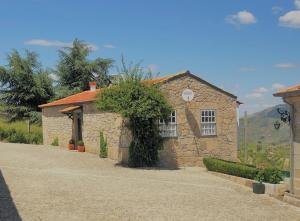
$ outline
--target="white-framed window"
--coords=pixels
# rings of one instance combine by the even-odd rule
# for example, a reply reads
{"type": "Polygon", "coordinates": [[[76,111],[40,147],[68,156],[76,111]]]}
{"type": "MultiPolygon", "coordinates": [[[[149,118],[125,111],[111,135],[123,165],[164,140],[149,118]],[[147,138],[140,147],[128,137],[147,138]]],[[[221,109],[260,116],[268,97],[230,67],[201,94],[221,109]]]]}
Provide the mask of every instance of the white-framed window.
{"type": "Polygon", "coordinates": [[[164,137],[176,137],[177,135],[177,126],[176,111],[173,111],[170,115],[167,123],[163,120],[159,120],[159,131],[161,136],[164,137]]]}
{"type": "Polygon", "coordinates": [[[214,110],[201,110],[201,132],[202,136],[212,136],[217,135],[216,122],[216,111],[214,110]]]}

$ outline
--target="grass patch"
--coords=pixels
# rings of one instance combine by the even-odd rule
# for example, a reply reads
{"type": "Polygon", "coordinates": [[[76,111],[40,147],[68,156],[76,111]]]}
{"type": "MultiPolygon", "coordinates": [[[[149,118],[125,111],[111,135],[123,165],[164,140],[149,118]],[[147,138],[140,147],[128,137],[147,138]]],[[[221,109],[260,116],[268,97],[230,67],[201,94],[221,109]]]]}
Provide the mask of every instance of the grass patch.
{"type": "Polygon", "coordinates": [[[18,143],[43,144],[42,133],[42,128],[40,125],[36,124],[31,124],[30,133],[29,135],[28,130],[28,125],[26,121],[7,122],[4,118],[0,118],[0,140],[5,142],[18,143]]]}

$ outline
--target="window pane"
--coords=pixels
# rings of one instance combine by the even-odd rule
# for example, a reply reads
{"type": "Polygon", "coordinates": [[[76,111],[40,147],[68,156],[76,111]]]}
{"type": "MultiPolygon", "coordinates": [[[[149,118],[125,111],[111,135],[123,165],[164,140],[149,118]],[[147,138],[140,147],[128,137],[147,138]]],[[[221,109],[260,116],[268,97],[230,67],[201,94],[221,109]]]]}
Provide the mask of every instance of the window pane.
{"type": "Polygon", "coordinates": [[[176,130],[177,131],[176,117],[176,113],[175,111],[171,113],[169,117],[169,121],[167,123],[162,120],[159,120],[159,127],[160,135],[163,137],[173,137],[177,136],[176,130]]]}

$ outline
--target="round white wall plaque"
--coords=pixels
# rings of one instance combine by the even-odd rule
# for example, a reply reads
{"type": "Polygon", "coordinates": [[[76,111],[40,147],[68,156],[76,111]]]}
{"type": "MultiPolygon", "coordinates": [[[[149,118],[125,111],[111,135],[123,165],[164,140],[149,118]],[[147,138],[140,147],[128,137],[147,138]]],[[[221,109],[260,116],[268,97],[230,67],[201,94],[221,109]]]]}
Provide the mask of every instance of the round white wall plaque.
{"type": "Polygon", "coordinates": [[[194,97],[194,92],[190,89],[185,89],[184,91],[183,89],[182,96],[183,100],[187,102],[193,101],[192,100],[194,97]]]}

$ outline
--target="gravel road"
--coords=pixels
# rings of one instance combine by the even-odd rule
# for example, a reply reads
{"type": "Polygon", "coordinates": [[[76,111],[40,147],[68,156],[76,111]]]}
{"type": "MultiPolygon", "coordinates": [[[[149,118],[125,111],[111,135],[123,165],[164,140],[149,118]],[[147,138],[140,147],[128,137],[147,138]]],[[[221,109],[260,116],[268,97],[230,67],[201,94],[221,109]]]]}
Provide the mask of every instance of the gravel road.
{"type": "Polygon", "coordinates": [[[265,195],[255,195],[247,188],[215,176],[200,168],[188,168],[177,170],[133,169],[117,166],[111,161],[107,159],[99,159],[97,155],[86,153],[71,152],[57,147],[0,143],[0,220],[48,221],[107,220],[226,220],[273,220],[300,220],[300,209],[265,195]]]}

